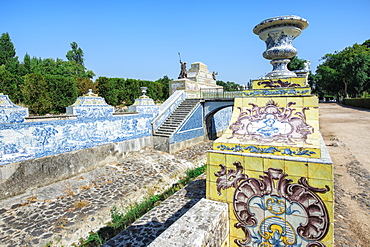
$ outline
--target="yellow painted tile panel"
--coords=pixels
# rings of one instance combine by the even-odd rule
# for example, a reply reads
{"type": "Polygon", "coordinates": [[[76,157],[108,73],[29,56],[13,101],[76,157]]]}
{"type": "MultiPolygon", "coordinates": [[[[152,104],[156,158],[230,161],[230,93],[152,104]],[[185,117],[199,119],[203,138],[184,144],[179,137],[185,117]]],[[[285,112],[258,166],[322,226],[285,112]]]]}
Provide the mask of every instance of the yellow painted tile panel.
{"type": "Polygon", "coordinates": [[[294,84],[298,84],[303,87],[306,86],[306,78],[304,77],[291,77],[290,80],[291,83],[294,84]]]}
{"type": "Polygon", "coordinates": [[[308,163],[306,162],[292,161],[286,160],[285,163],[285,173],[286,173],[291,176],[295,176],[308,177],[308,163]]]}
{"type": "Polygon", "coordinates": [[[229,219],[232,220],[237,220],[237,216],[236,218],[233,208],[233,203],[231,202],[228,203],[229,207],[229,219]]]}
{"type": "Polygon", "coordinates": [[[328,212],[329,217],[329,221],[332,223],[334,223],[334,202],[324,201],[326,207],[328,212]]]}
{"type": "Polygon", "coordinates": [[[219,201],[226,202],[227,200],[227,193],[225,191],[221,190],[219,195],[217,188],[217,184],[212,182],[209,182],[208,199],[219,201]]]}
{"type": "Polygon", "coordinates": [[[210,157],[207,157],[209,161],[208,161],[209,163],[207,164],[217,166],[220,164],[225,164],[226,162],[225,154],[217,153],[210,153],[212,152],[209,153],[206,155],[210,157]]]}
{"type": "Polygon", "coordinates": [[[239,155],[236,155],[226,154],[226,167],[229,169],[234,169],[235,171],[236,166],[233,164],[236,162],[241,162],[239,163],[243,166],[244,161],[243,156],[239,155]]]}
{"type": "Polygon", "coordinates": [[[305,111],[306,119],[309,120],[318,120],[319,118],[319,111],[318,107],[309,107],[309,109],[305,111]]]}
{"type": "Polygon", "coordinates": [[[215,183],[218,177],[214,174],[218,172],[219,172],[221,168],[220,166],[208,165],[207,168],[207,172],[206,177],[207,181],[213,182],[215,183]]]}
{"type": "Polygon", "coordinates": [[[264,162],[264,169],[266,172],[269,168],[280,169],[284,172],[285,170],[285,160],[283,159],[264,158],[263,160],[264,162]]]}
{"type": "MultiPolygon", "coordinates": [[[[319,122],[318,120],[320,119],[316,118],[318,119],[307,119],[306,123],[313,128],[314,132],[314,134],[320,133],[319,132],[319,122]]],[[[313,134],[309,134],[308,137],[309,137],[313,134]]]]}
{"type": "Polygon", "coordinates": [[[243,105],[243,98],[235,98],[234,101],[234,107],[238,107],[243,105]]]}
{"type": "Polygon", "coordinates": [[[259,157],[248,156],[244,156],[244,164],[243,166],[245,170],[259,171],[263,171],[264,170],[263,163],[263,158],[259,157]]]}
{"type": "Polygon", "coordinates": [[[230,236],[230,241],[229,239],[230,245],[230,247],[241,247],[235,243],[234,240],[237,238],[230,236]]]}
{"type": "Polygon", "coordinates": [[[258,107],[262,107],[266,106],[266,104],[272,99],[269,97],[257,97],[256,105],[260,106],[258,107]]]}
{"type": "Polygon", "coordinates": [[[287,103],[291,102],[296,103],[292,105],[289,107],[297,110],[295,112],[301,111],[301,110],[303,107],[303,101],[302,97],[287,97],[287,103]]]}
{"type": "MultiPolygon", "coordinates": [[[[226,194],[226,198],[227,202],[232,203],[233,201],[234,194],[235,192],[235,188],[233,187],[231,187],[229,188],[225,190],[224,190],[226,194]]],[[[223,190],[222,193],[224,193],[223,190]]]]}
{"type": "Polygon", "coordinates": [[[232,237],[232,238],[241,240],[245,238],[245,234],[244,232],[241,228],[237,228],[233,225],[239,222],[236,220],[230,220],[230,237],[232,237]]]}
{"type": "Polygon", "coordinates": [[[327,234],[326,235],[326,236],[320,241],[324,243],[326,247],[334,247],[334,223],[330,223],[329,229],[327,234]]]}
{"type": "Polygon", "coordinates": [[[311,163],[310,163],[308,165],[308,177],[312,179],[318,179],[331,180],[333,179],[332,170],[332,165],[330,164],[311,163]]]}
{"type": "Polygon", "coordinates": [[[303,97],[304,99],[304,107],[318,107],[318,97],[316,96],[311,96],[309,97],[303,97]]]}
{"type": "Polygon", "coordinates": [[[334,194],[333,196],[334,190],[334,184],[333,180],[314,179],[310,178],[308,180],[309,185],[316,188],[329,188],[329,191],[325,193],[319,193],[317,194],[322,200],[327,201],[333,202],[334,200],[334,194]]]}
{"type": "Polygon", "coordinates": [[[211,199],[210,196],[210,191],[212,188],[211,189],[209,180],[206,180],[206,199],[211,199]]]}
{"type": "Polygon", "coordinates": [[[252,89],[265,89],[265,84],[263,84],[263,82],[267,82],[271,80],[252,80],[252,89]],[[259,84],[261,85],[258,85],[259,84]]]}
{"type": "Polygon", "coordinates": [[[255,97],[246,97],[241,99],[243,99],[243,109],[245,112],[245,108],[250,108],[253,107],[249,104],[256,104],[257,100],[257,98],[255,97]]]}
{"type": "Polygon", "coordinates": [[[321,148],[321,139],[319,134],[317,133],[313,135],[308,138],[307,141],[306,147],[310,148],[311,147],[317,148],[321,148]]]}
{"type": "Polygon", "coordinates": [[[289,174],[287,175],[289,176],[285,177],[292,180],[292,183],[298,183],[298,180],[303,176],[293,176],[289,174]]]}
{"type": "Polygon", "coordinates": [[[260,179],[260,176],[265,175],[263,171],[245,171],[245,174],[248,175],[248,178],[253,178],[260,179]]]}

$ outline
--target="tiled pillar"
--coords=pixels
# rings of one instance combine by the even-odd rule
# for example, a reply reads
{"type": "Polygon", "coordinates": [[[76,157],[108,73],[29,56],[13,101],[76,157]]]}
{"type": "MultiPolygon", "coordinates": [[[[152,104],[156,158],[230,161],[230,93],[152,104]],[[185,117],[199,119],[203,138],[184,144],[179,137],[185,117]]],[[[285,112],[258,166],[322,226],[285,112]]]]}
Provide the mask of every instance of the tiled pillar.
{"type": "Polygon", "coordinates": [[[296,84],[293,88],[267,89],[262,87],[264,80],[253,81],[253,89],[244,92],[245,97],[235,99],[234,111],[228,130],[218,139],[214,142],[213,149],[207,153],[207,198],[213,200],[227,202],[229,206],[230,229],[229,236],[229,246],[334,246],[333,172],[331,159],[319,132],[318,115],[318,100],[305,85],[305,78],[289,78],[279,81],[285,85],[296,84]]]}

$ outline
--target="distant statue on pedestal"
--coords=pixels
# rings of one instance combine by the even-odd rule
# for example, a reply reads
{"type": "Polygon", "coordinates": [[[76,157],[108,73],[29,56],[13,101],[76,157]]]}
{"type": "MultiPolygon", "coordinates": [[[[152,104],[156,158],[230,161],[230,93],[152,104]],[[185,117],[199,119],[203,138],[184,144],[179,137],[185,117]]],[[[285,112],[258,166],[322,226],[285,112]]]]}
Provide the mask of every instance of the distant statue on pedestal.
{"type": "Polygon", "coordinates": [[[181,69],[178,79],[180,79],[187,78],[186,63],[187,62],[181,62],[181,61],[180,59],[181,69]]]}
{"type": "Polygon", "coordinates": [[[212,76],[213,80],[217,81],[216,80],[216,76],[218,75],[218,72],[213,71],[212,76]]]}
{"type": "Polygon", "coordinates": [[[181,59],[180,53],[178,53],[179,55],[181,67],[181,69],[178,79],[182,79],[187,78],[186,62],[182,62],[181,59]]]}
{"type": "Polygon", "coordinates": [[[311,64],[309,60],[306,60],[304,63],[304,70],[305,70],[309,71],[310,67],[309,69],[310,64],[311,64]]]}

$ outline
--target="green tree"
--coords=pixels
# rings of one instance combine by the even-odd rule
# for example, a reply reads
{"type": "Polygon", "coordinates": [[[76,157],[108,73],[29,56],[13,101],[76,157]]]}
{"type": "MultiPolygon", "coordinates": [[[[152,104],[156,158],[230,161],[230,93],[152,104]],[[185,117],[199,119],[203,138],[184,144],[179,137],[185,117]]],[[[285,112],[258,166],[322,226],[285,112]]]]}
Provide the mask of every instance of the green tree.
{"type": "Polygon", "coordinates": [[[161,84],[163,89],[163,97],[160,99],[158,100],[163,100],[163,101],[167,99],[170,95],[169,96],[170,88],[170,82],[174,79],[171,79],[166,75],[161,78],[155,81],[161,84]]]}
{"type": "Polygon", "coordinates": [[[348,47],[341,51],[333,54],[326,54],[322,59],[325,61],[317,67],[317,75],[318,83],[322,89],[326,91],[327,93],[339,96],[352,97],[356,97],[366,90],[369,90],[370,68],[370,49],[365,45],[354,44],[352,47],[348,47]]]}
{"type": "Polygon", "coordinates": [[[87,70],[84,65],[84,53],[82,49],[80,48],[76,42],[73,42],[69,45],[71,45],[71,50],[67,51],[66,58],[67,58],[69,63],[72,67],[70,67],[74,69],[74,73],[77,77],[88,78],[92,78],[96,75],[90,70],[87,70]]]}
{"type": "Polygon", "coordinates": [[[24,102],[29,106],[29,110],[37,114],[45,114],[51,111],[53,105],[52,102],[52,98],[50,94],[49,86],[43,74],[31,73],[33,74],[27,74],[24,78],[24,86],[22,87],[22,91],[24,98],[24,102]]]}
{"type": "Polygon", "coordinates": [[[67,52],[66,56],[69,62],[70,61],[74,61],[75,63],[83,66],[84,64],[84,54],[82,49],[80,48],[76,42],[71,42],[73,43],[70,43],[72,49],[67,52]]]}
{"type": "Polygon", "coordinates": [[[119,104],[118,96],[118,92],[116,83],[115,83],[114,79],[105,77],[100,77],[96,80],[99,94],[99,96],[103,97],[106,100],[107,104],[115,106],[119,104]]]}
{"type": "Polygon", "coordinates": [[[23,60],[23,63],[19,64],[18,73],[20,76],[24,76],[25,75],[31,73],[31,57],[26,53],[23,60]]]}
{"type": "Polygon", "coordinates": [[[370,48],[370,39],[369,39],[365,41],[362,45],[368,47],[366,48],[370,48]]]}
{"type": "Polygon", "coordinates": [[[6,70],[14,74],[17,74],[19,64],[18,57],[14,55],[16,55],[16,52],[13,44],[8,33],[3,33],[0,38],[0,65],[5,65],[6,70]]]}
{"type": "Polygon", "coordinates": [[[223,86],[223,90],[226,91],[238,91],[243,89],[244,87],[241,85],[234,82],[230,82],[230,81],[225,82],[220,80],[217,80],[216,83],[217,85],[222,86],[223,86]]]}
{"type": "Polygon", "coordinates": [[[125,101],[127,105],[129,105],[133,104],[135,99],[139,97],[141,94],[141,92],[140,87],[143,86],[138,79],[126,79],[124,87],[124,92],[125,96],[124,101],[125,101]]]}
{"type": "Polygon", "coordinates": [[[48,85],[48,89],[52,105],[51,111],[54,113],[65,113],[66,107],[74,103],[78,95],[78,91],[75,79],[72,77],[66,77],[59,75],[45,75],[44,78],[48,85]]]}
{"type": "Polygon", "coordinates": [[[291,71],[298,70],[303,70],[305,66],[304,63],[305,65],[306,60],[300,59],[296,56],[294,56],[291,60],[287,67],[289,68],[287,69],[291,71]]]}
{"type": "MultiPolygon", "coordinates": [[[[153,81],[140,80],[139,83],[140,87],[145,87],[149,88],[147,89],[147,93],[146,95],[151,98],[155,101],[161,101],[165,98],[163,94],[164,93],[163,84],[159,82],[153,81]]],[[[142,95],[141,89],[139,88],[138,93],[139,91],[139,93],[138,97],[142,95]]]]}
{"type": "Polygon", "coordinates": [[[5,65],[1,65],[0,68],[0,93],[2,93],[8,95],[10,99],[14,102],[17,102],[14,100],[17,100],[17,95],[14,95],[14,92],[17,91],[17,77],[13,74],[9,72],[9,71],[5,69],[5,65]]]}
{"type": "Polygon", "coordinates": [[[82,95],[87,93],[89,89],[92,89],[93,94],[94,93],[98,93],[97,83],[96,83],[89,78],[84,78],[78,77],[80,78],[76,78],[78,91],[78,96],[82,96],[82,95]]]}
{"type": "Polygon", "coordinates": [[[3,65],[7,63],[7,62],[15,57],[16,53],[13,43],[11,41],[10,37],[8,33],[2,33],[1,37],[0,38],[0,65],[3,65]]]}

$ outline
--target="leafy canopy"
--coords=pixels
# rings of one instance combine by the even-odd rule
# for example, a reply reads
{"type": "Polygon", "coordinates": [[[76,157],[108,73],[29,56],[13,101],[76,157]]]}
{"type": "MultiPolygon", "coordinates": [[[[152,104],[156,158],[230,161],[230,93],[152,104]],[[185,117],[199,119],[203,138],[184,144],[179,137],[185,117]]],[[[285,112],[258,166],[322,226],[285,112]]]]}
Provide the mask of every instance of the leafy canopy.
{"type": "Polygon", "coordinates": [[[364,92],[370,89],[370,47],[369,49],[370,40],[366,40],[362,45],[356,44],[350,47],[347,47],[343,50],[339,52],[335,52],[334,54],[326,54],[322,59],[324,62],[318,66],[316,73],[317,73],[317,82],[321,88],[329,94],[348,97],[356,97],[360,95],[364,92]]]}

